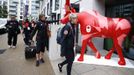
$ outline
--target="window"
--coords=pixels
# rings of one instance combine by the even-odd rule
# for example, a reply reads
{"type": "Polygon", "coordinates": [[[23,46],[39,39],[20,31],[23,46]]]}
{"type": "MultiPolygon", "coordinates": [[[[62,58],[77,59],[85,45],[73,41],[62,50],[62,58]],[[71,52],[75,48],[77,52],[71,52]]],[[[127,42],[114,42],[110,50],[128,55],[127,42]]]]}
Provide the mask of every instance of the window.
{"type": "Polygon", "coordinates": [[[55,10],[58,10],[59,8],[59,0],[55,0],[55,10]]]}
{"type": "Polygon", "coordinates": [[[22,15],[21,17],[20,15],[20,19],[23,19],[22,15]]]}
{"type": "Polygon", "coordinates": [[[23,15],[22,11],[20,14],[21,15],[23,15]]]}
{"type": "Polygon", "coordinates": [[[7,2],[4,1],[3,4],[5,7],[7,4],[7,2]]]}
{"type": "Polygon", "coordinates": [[[49,8],[49,2],[47,5],[47,15],[51,14],[49,12],[50,9],[49,8]]]}
{"type": "Polygon", "coordinates": [[[2,1],[0,1],[0,4],[2,4],[2,1]]]}
{"type": "Polygon", "coordinates": [[[52,0],[50,0],[50,13],[52,13],[52,0]]]}
{"type": "Polygon", "coordinates": [[[35,3],[35,1],[32,1],[32,3],[35,3]]]}
{"type": "Polygon", "coordinates": [[[29,5],[29,0],[26,0],[26,5],[29,5]]]}
{"type": "MultiPolygon", "coordinates": [[[[58,20],[60,20],[61,16],[61,14],[58,14],[58,20]]],[[[59,22],[58,23],[59,25],[59,22]]]]}
{"type": "Polygon", "coordinates": [[[44,9],[44,15],[46,12],[46,6],[44,9]]]}
{"type": "Polygon", "coordinates": [[[106,16],[112,17],[110,16],[115,17],[130,17],[132,13],[133,11],[134,13],[133,6],[134,4],[119,4],[121,5],[116,5],[106,8],[106,16]],[[112,13],[110,13],[111,10],[112,13]]]}

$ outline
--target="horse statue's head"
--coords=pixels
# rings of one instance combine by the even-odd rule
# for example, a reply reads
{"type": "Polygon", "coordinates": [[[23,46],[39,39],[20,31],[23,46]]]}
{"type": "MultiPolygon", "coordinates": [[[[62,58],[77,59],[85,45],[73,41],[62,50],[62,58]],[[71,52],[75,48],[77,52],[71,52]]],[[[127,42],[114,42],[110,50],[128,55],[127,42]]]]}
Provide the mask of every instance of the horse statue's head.
{"type": "MultiPolygon", "coordinates": [[[[67,21],[68,23],[71,16],[70,14],[75,13],[76,13],[76,10],[71,6],[70,1],[71,0],[66,0],[65,7],[64,5],[65,9],[65,13],[63,18],[61,19],[60,20],[61,23],[63,24],[67,24],[67,21]]],[[[73,16],[72,15],[72,17],[73,17],[73,16]]]]}
{"type": "Polygon", "coordinates": [[[78,23],[78,18],[77,13],[69,13],[69,14],[65,16],[65,17],[60,20],[61,23],[63,24],[67,24],[69,21],[73,23],[74,21],[76,24],[76,20],[78,23]]]}

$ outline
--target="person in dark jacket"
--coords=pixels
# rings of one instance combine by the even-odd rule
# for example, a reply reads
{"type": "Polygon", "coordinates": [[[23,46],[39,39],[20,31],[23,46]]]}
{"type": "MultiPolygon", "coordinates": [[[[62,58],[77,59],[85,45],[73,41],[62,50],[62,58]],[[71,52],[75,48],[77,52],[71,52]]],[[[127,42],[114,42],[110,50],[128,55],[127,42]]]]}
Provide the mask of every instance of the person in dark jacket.
{"type": "Polygon", "coordinates": [[[39,20],[36,24],[36,26],[31,35],[31,39],[32,41],[33,37],[37,31],[36,39],[37,43],[36,44],[37,49],[36,54],[36,66],[38,67],[41,61],[41,63],[44,63],[44,59],[43,58],[45,50],[45,48],[46,46],[48,50],[48,44],[47,46],[48,40],[49,37],[47,31],[48,33],[48,23],[56,22],[58,21],[47,21],[46,22],[45,17],[42,13],[40,16],[39,14],[39,20]]]}
{"type": "Polygon", "coordinates": [[[31,24],[27,18],[26,21],[24,23],[23,27],[23,31],[25,38],[24,36],[24,41],[26,45],[29,45],[30,44],[29,40],[30,42],[30,36],[33,29],[32,28],[31,24]]]}
{"type": "Polygon", "coordinates": [[[71,75],[71,70],[74,59],[74,49],[75,41],[74,43],[75,33],[75,25],[77,25],[77,15],[73,14],[71,14],[70,17],[70,22],[68,22],[65,26],[63,31],[64,35],[65,40],[64,38],[63,43],[61,46],[62,49],[64,49],[64,55],[66,59],[66,60],[61,63],[58,64],[59,71],[62,72],[62,68],[66,63],[67,65],[67,69],[66,67],[67,71],[67,75],[71,75]]]}
{"type": "Polygon", "coordinates": [[[17,40],[17,36],[20,31],[19,26],[19,24],[15,17],[16,16],[11,16],[11,20],[8,21],[6,25],[5,25],[8,31],[8,42],[9,48],[13,47],[11,48],[16,48],[17,40]]]}
{"type": "Polygon", "coordinates": [[[33,31],[36,25],[35,21],[33,20],[32,19],[31,24],[33,31]]]}

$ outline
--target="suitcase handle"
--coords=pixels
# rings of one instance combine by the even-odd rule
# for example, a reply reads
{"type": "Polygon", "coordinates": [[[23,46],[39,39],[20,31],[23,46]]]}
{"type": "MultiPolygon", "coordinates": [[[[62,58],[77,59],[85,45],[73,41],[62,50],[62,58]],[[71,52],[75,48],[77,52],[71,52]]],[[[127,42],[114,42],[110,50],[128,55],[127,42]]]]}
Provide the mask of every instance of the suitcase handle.
{"type": "Polygon", "coordinates": [[[32,40],[28,41],[30,42],[29,45],[30,46],[34,46],[34,41],[32,40]]]}

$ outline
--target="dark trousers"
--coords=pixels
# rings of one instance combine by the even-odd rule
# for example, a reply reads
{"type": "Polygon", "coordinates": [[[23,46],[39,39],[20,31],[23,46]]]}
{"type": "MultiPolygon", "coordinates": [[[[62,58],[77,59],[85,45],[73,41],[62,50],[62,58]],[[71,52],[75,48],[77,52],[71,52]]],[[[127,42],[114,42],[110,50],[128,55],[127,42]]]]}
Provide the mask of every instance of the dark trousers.
{"type": "Polygon", "coordinates": [[[29,43],[30,37],[30,32],[24,32],[25,36],[24,41],[26,45],[27,45],[31,44],[29,43]]]}
{"type": "Polygon", "coordinates": [[[47,38],[46,43],[46,47],[49,52],[49,38],[47,38]]]}
{"type": "Polygon", "coordinates": [[[71,75],[72,63],[73,65],[74,58],[74,54],[70,56],[65,56],[66,60],[61,63],[60,65],[63,66],[66,64],[67,64],[67,68],[66,66],[67,71],[67,75],[71,75]]]}
{"type": "Polygon", "coordinates": [[[17,34],[8,34],[8,45],[11,45],[16,46],[17,42],[17,34]]]}

